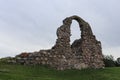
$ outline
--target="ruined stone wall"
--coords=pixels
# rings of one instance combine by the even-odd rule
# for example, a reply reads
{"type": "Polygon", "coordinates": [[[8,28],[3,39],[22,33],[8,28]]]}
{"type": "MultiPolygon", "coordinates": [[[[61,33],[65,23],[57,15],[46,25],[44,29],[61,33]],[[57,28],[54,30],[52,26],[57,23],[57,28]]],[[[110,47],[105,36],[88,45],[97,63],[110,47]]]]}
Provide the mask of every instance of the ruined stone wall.
{"type": "MultiPolygon", "coordinates": [[[[102,51],[101,46],[101,42],[96,40],[95,34],[94,36],[93,33],[89,24],[79,17],[77,16],[70,16],[72,17],[68,17],[63,20],[63,25],[60,26],[57,30],[57,37],[56,44],[49,50],[41,50],[37,52],[31,53],[27,53],[28,55],[24,57],[23,55],[18,55],[16,61],[17,63],[28,64],[35,64],[33,65],[40,64],[46,64],[59,70],[69,69],[73,69],[90,68],[100,68],[104,67],[102,51]],[[71,32],[70,28],[72,23],[72,20],[76,20],[79,24],[79,25],[81,32],[81,38],[77,40],[74,41],[72,45],[70,45],[70,40],[71,32]]],[[[25,52],[24,55],[26,54],[25,52]]]]}

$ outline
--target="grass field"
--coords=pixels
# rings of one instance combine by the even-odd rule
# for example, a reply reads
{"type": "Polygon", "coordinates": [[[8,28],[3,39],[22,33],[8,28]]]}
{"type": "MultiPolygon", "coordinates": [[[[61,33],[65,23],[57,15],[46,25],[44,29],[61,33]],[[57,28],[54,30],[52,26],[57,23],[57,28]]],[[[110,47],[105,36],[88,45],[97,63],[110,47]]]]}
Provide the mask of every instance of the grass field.
{"type": "Polygon", "coordinates": [[[49,68],[48,68],[44,66],[30,66],[16,65],[4,64],[0,64],[0,80],[120,80],[120,67],[116,67],[101,69],[92,69],[76,70],[71,70],[59,71],[49,68]]]}

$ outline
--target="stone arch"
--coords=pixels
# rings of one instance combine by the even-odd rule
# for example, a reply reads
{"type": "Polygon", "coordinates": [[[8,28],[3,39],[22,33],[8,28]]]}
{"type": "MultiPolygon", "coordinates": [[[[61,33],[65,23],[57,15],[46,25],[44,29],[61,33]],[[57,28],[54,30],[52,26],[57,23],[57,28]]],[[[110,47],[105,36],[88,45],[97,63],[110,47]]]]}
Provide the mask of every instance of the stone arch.
{"type": "Polygon", "coordinates": [[[70,42],[71,31],[70,27],[71,29],[72,20],[74,20],[78,22],[80,30],[81,30],[81,36],[80,34],[82,40],[83,39],[88,39],[94,36],[92,32],[91,28],[88,23],[78,16],[74,15],[75,16],[68,17],[63,20],[63,25],[62,25],[57,29],[57,33],[55,34],[57,34],[57,38],[58,38],[54,47],[55,48],[60,48],[58,49],[65,47],[65,49],[67,48],[71,48],[70,45],[71,47],[70,42]]]}
{"type": "MultiPolygon", "coordinates": [[[[61,63],[61,67],[60,65],[56,63],[55,64],[60,66],[57,66],[57,67],[63,68],[64,65],[64,69],[67,68],[72,67],[77,69],[78,68],[80,68],[81,64],[83,65],[84,63],[84,68],[86,67],[95,68],[99,68],[103,66],[104,64],[102,59],[103,59],[102,51],[101,48],[100,41],[97,41],[94,35],[93,34],[93,33],[89,24],[81,18],[75,15],[74,16],[68,17],[63,20],[63,24],[58,28],[56,34],[57,34],[57,38],[56,43],[52,48],[51,50],[53,54],[64,56],[57,59],[59,63],[60,61],[61,63]],[[79,40],[75,40],[71,46],[70,43],[71,29],[72,20],[76,20],[78,22],[80,30],[81,30],[81,38],[79,40]],[[76,66],[77,64],[77,67],[76,66]]],[[[57,60],[53,58],[53,61],[55,61],[57,60]]]]}
{"type": "Polygon", "coordinates": [[[90,25],[81,18],[75,15],[74,16],[68,17],[63,20],[63,25],[60,26],[57,30],[57,37],[56,44],[51,48],[53,49],[45,50],[41,50],[37,52],[29,53],[27,53],[27,57],[26,55],[24,59],[23,57],[18,55],[18,57],[21,57],[16,61],[20,63],[23,62],[25,63],[23,64],[46,64],[59,70],[69,69],[74,68],[74,69],[89,68],[103,68],[104,66],[103,57],[102,53],[101,42],[97,40],[96,39],[92,32],[90,25]],[[79,25],[81,32],[81,39],[77,40],[74,41],[71,47],[70,43],[70,39],[71,33],[70,27],[71,27],[72,20],[76,20],[79,24],[79,25]]]}

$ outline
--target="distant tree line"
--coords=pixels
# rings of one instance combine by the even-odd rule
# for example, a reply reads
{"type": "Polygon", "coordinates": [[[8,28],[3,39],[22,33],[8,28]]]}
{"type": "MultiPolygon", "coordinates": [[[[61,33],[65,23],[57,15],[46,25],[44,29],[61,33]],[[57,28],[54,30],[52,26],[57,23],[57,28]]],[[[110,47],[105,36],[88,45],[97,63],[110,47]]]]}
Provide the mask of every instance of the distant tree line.
{"type": "Polygon", "coordinates": [[[117,60],[114,60],[114,57],[111,55],[104,55],[104,61],[105,67],[120,67],[120,58],[117,58],[117,60]]]}

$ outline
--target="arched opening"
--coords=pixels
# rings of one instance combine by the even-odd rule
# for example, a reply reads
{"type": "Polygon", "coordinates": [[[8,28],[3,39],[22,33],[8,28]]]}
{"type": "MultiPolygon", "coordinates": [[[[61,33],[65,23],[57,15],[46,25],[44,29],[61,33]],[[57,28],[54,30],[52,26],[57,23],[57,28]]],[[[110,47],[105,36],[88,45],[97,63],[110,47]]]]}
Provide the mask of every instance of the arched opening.
{"type": "Polygon", "coordinates": [[[72,20],[71,29],[71,34],[70,41],[70,45],[72,45],[74,41],[81,38],[81,33],[79,24],[76,20],[72,20]]]}

